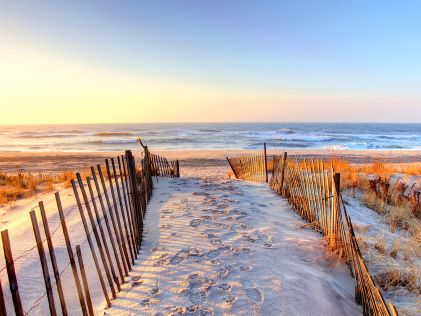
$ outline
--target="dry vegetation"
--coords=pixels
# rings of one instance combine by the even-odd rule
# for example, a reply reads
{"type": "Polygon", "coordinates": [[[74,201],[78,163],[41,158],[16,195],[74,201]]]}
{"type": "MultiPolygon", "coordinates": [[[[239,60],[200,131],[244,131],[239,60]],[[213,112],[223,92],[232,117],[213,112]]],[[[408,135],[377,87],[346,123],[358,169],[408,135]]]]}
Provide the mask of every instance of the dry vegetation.
{"type": "MultiPolygon", "coordinates": [[[[70,171],[52,174],[42,174],[22,173],[14,174],[0,173],[0,207],[6,204],[13,205],[17,200],[30,197],[43,192],[50,192],[59,189],[66,189],[71,187],[71,180],[76,178],[75,173],[70,171]]],[[[91,176],[90,170],[85,170],[81,172],[82,179],[91,176]]],[[[105,167],[101,168],[104,178],[108,181],[107,169],[105,167]]],[[[111,176],[114,177],[114,175],[111,168],[111,176]]]]}
{"type": "Polygon", "coordinates": [[[70,180],[74,178],[74,173],[70,172],[65,172],[58,174],[51,175],[45,174],[38,174],[24,173],[12,174],[0,173],[0,206],[6,204],[12,204],[19,199],[31,197],[38,193],[52,191],[55,189],[57,184],[63,184],[66,188],[70,186],[70,180]]]}
{"type": "MultiPolygon", "coordinates": [[[[373,271],[373,275],[377,284],[384,290],[403,288],[412,293],[421,294],[421,274],[420,270],[421,250],[421,182],[417,176],[421,176],[421,163],[400,165],[376,163],[368,165],[362,165],[352,164],[343,160],[332,160],[327,163],[326,167],[333,167],[336,172],[341,172],[341,187],[344,193],[360,199],[364,205],[382,215],[391,233],[403,231],[404,239],[401,234],[385,236],[374,236],[370,234],[368,225],[353,225],[358,235],[357,239],[361,249],[373,271]]],[[[413,308],[398,310],[402,315],[414,315],[413,310],[419,306],[413,308]]]]}

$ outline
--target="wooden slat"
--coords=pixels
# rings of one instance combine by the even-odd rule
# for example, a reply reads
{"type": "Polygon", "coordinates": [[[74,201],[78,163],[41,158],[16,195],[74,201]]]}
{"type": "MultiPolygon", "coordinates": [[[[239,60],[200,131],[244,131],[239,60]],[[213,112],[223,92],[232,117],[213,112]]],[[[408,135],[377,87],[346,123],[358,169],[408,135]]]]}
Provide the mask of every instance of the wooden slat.
{"type": "Polygon", "coordinates": [[[114,175],[114,179],[119,203],[121,217],[122,217],[124,228],[124,230],[126,234],[126,240],[128,244],[130,256],[132,261],[132,264],[134,264],[134,260],[136,252],[135,247],[135,243],[131,236],[129,227],[127,223],[126,215],[125,215],[127,211],[124,207],[120,189],[120,187],[116,171],[115,162],[113,158],[111,158],[111,162],[113,170],[114,175]]]}
{"type": "Polygon", "coordinates": [[[121,258],[118,252],[117,246],[115,245],[114,236],[112,232],[111,226],[109,222],[108,216],[108,212],[104,204],[104,203],[99,185],[94,167],[91,167],[91,172],[94,182],[97,193],[98,199],[99,200],[102,212],[105,222],[108,234],[111,244],[115,260],[120,277],[121,281],[118,280],[118,277],[115,281],[118,289],[120,292],[120,284],[125,282],[124,281],[124,277],[123,270],[120,263],[121,259],[121,258]]]}
{"type": "Polygon", "coordinates": [[[15,313],[18,316],[22,316],[24,315],[21,301],[19,291],[17,279],[14,264],[8,232],[8,230],[3,230],[1,233],[3,248],[6,265],[7,272],[9,281],[9,285],[12,297],[15,313]]]}
{"type": "Polygon", "coordinates": [[[82,255],[80,246],[78,244],[76,247],[76,252],[81,273],[84,290],[86,299],[88,306],[90,316],[94,316],[94,312],[93,307],[91,296],[87,279],[87,277],[82,255]]]}
{"type": "Polygon", "coordinates": [[[61,279],[57,264],[54,248],[51,237],[47,218],[44,205],[42,201],[39,204],[40,212],[46,238],[49,251],[50,258],[56,283],[57,291],[59,297],[61,309],[63,316],[67,316],[68,315],[62,286],[61,279]]]}
{"type": "MultiPolygon", "coordinates": [[[[112,306],[110,300],[107,290],[100,267],[99,263],[91,237],[84,212],[79,195],[76,184],[75,180],[72,180],[71,182],[74,194],[79,211],[82,222],[85,232],[89,247],[90,248],[96,270],[100,283],[102,291],[108,307],[112,306]]],[[[80,174],[78,174],[78,181],[80,177],[80,174]]]]}
{"type": "Polygon", "coordinates": [[[111,215],[113,212],[116,219],[118,230],[119,233],[121,238],[121,244],[125,261],[128,269],[130,272],[131,270],[130,258],[126,247],[126,241],[124,237],[123,231],[119,214],[115,192],[112,178],[108,159],[105,160],[106,165],[107,173],[110,186],[110,189],[113,202],[113,208],[109,210],[111,215]]]}
{"type": "Polygon", "coordinates": [[[128,276],[128,269],[126,265],[127,263],[122,245],[121,237],[120,236],[120,232],[121,232],[117,227],[116,221],[114,217],[114,213],[111,209],[115,206],[112,206],[109,198],[108,192],[102,172],[100,165],[97,165],[97,169],[100,179],[102,186],[103,191],[107,205],[107,209],[110,216],[114,232],[114,234],[120,254],[122,265],[124,271],[124,276],[123,276],[122,277],[122,283],[124,283],[124,277],[125,276],[128,276]]]}
{"type": "Polygon", "coordinates": [[[4,299],[3,290],[1,282],[1,279],[0,282],[0,315],[8,316],[7,315],[7,313],[4,299]]]}
{"type": "Polygon", "coordinates": [[[60,197],[59,192],[55,192],[55,197],[61,224],[63,233],[65,239],[66,247],[68,254],[77,291],[78,293],[79,301],[83,315],[88,315],[88,313],[84,297],[82,291],[82,285],[81,285],[72,248],[65,220],[65,216],[63,210],[60,197]]]}
{"type": "Polygon", "coordinates": [[[54,297],[52,289],[50,276],[47,262],[44,249],[42,240],[36,215],[34,209],[30,213],[30,217],[36,242],[42,270],[47,296],[50,314],[53,316],[57,315],[55,304],[54,297]]]}

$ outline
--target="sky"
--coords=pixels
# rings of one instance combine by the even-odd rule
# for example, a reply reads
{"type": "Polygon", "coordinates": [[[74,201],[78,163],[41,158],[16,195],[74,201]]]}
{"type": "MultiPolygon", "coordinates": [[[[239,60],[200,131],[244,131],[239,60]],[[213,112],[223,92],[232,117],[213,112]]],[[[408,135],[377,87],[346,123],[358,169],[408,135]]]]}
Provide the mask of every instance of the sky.
{"type": "Polygon", "coordinates": [[[0,124],[38,124],[144,122],[235,122],[239,121],[404,122],[421,122],[421,1],[343,1],[337,0],[303,1],[195,0],[107,1],[46,1],[0,0],[0,124]]]}

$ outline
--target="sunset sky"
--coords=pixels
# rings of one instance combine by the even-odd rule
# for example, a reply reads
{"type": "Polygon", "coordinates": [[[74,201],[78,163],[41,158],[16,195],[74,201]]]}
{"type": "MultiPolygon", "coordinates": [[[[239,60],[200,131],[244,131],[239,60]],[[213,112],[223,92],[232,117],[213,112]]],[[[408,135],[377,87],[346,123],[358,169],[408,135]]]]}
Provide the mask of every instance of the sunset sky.
{"type": "Polygon", "coordinates": [[[421,122],[421,1],[228,1],[224,0],[210,1],[8,1],[0,0],[0,124],[149,122],[224,121],[353,121],[421,122]]]}

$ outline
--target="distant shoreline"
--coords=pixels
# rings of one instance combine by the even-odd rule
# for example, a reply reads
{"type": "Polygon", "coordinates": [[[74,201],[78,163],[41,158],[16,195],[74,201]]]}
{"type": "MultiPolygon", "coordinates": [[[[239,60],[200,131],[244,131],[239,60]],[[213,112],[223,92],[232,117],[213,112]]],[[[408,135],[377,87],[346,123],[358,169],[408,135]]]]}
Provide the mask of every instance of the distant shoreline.
{"type": "MultiPolygon", "coordinates": [[[[0,152],[0,172],[51,172],[74,171],[87,168],[98,163],[102,163],[104,159],[124,154],[124,150],[119,151],[101,152],[0,152]]],[[[421,163],[421,150],[332,150],[310,149],[292,149],[287,151],[290,158],[305,158],[312,159],[323,158],[327,159],[338,158],[345,159],[352,163],[366,164],[377,162],[398,164],[401,163],[421,163]]],[[[254,150],[182,150],[154,150],[151,148],[152,152],[162,155],[172,160],[175,159],[180,159],[181,168],[197,167],[211,167],[216,166],[221,167],[226,165],[225,156],[232,156],[257,153],[262,151],[254,150]]],[[[282,151],[278,150],[268,150],[268,155],[282,155],[282,151]]],[[[132,151],[136,157],[141,156],[141,149],[132,151]]]]}

